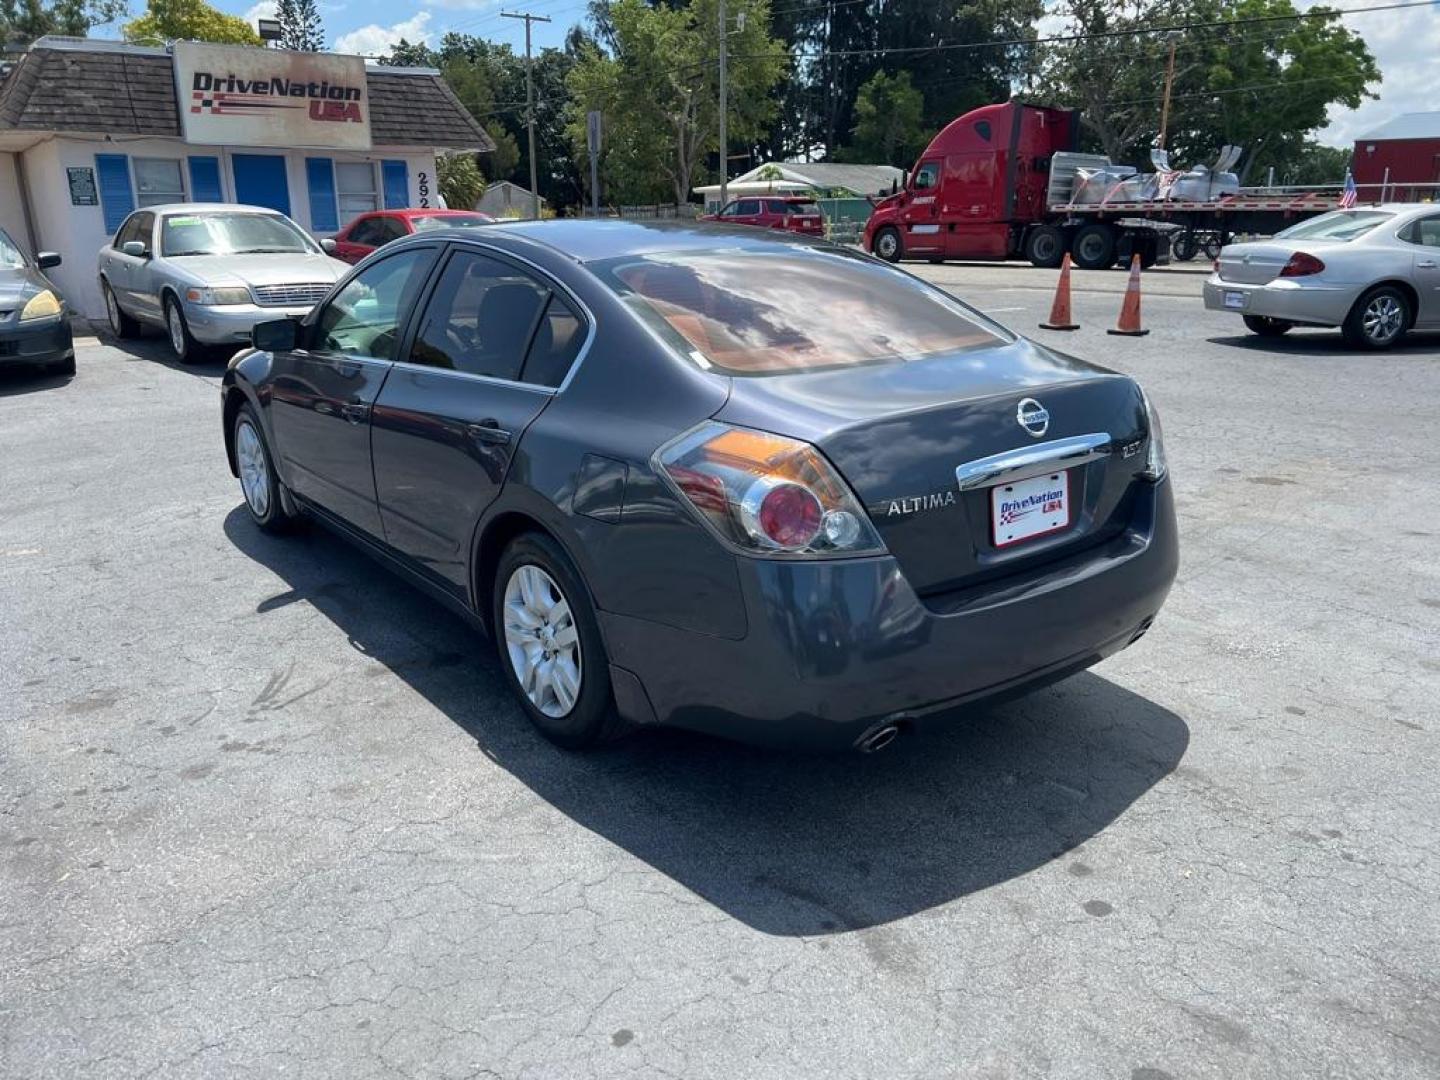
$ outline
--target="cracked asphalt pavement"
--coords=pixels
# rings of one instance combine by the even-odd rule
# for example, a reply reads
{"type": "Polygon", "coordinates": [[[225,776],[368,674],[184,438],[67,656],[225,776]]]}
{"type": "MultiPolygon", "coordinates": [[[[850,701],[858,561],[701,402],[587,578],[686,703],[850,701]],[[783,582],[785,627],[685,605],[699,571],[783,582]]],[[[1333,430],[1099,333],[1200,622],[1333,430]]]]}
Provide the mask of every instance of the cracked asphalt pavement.
{"type": "MultiPolygon", "coordinates": [[[[1163,415],[1182,531],[1182,574],[1153,631],[1132,649],[1035,696],[957,716],[952,726],[870,757],[792,758],[681,734],[650,733],[594,755],[568,755],[534,736],[504,690],[488,645],[442,609],[322,530],[274,540],[251,527],[222,457],[216,363],[189,370],[167,363],[158,338],[125,347],[82,340],[76,379],[0,377],[0,1076],[28,1080],[151,1077],[854,1078],[1432,1078],[1440,1074],[1440,861],[1435,834],[1440,746],[1440,336],[1377,357],[1346,352],[1333,334],[1302,332],[1263,346],[1230,317],[1201,311],[1194,272],[1146,275],[1146,339],[1109,338],[1125,276],[1078,273],[1074,308],[1085,329],[1045,341],[1141,377],[1163,415]]],[[[920,271],[1028,333],[1048,310],[1053,275],[1021,267],[945,266],[920,271]]]]}

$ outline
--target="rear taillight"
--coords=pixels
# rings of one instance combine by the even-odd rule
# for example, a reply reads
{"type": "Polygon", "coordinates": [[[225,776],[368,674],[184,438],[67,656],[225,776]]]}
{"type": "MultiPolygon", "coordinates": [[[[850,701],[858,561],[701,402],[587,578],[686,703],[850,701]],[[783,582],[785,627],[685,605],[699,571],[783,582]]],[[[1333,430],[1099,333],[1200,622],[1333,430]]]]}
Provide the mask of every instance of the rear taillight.
{"type": "Polygon", "coordinates": [[[725,541],[750,553],[810,557],[882,553],[885,547],[853,493],[822,455],[809,443],[768,433],[708,421],[659,450],[654,458],[658,470],[693,509],[725,541]]]}
{"type": "Polygon", "coordinates": [[[1141,395],[1146,415],[1147,427],[1147,442],[1145,468],[1140,472],[1144,478],[1157,482],[1165,477],[1168,471],[1168,465],[1164,449],[1163,438],[1159,415],[1142,389],[1141,395]]]}
{"type": "Polygon", "coordinates": [[[1302,252],[1295,252],[1281,271],[1279,276],[1286,277],[1294,277],[1307,276],[1324,272],[1325,265],[1318,257],[1302,252]]]}

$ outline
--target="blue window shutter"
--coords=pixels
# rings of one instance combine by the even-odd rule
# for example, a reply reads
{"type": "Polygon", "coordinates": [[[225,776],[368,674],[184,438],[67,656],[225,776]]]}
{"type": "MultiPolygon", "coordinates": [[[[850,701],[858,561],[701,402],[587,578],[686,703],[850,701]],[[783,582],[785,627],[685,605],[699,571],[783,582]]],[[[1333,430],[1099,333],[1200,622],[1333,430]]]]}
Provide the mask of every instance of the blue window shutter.
{"type": "Polygon", "coordinates": [[[95,160],[104,222],[107,233],[114,234],[135,207],[127,155],[121,154],[95,154],[95,160]]]}
{"type": "Polygon", "coordinates": [[[273,209],[288,216],[291,210],[288,187],[286,159],[276,155],[231,154],[231,164],[237,202],[273,209]]]}
{"type": "Polygon", "coordinates": [[[191,184],[191,193],[192,201],[201,202],[223,202],[223,195],[220,180],[219,159],[215,157],[199,156],[192,156],[188,158],[191,184]]]}
{"type": "Polygon", "coordinates": [[[306,167],[311,229],[317,232],[333,232],[339,229],[333,162],[328,158],[306,158],[306,167]]]}
{"type": "Polygon", "coordinates": [[[385,208],[390,209],[406,208],[409,204],[408,171],[406,162],[402,160],[384,160],[382,166],[385,208]]]}

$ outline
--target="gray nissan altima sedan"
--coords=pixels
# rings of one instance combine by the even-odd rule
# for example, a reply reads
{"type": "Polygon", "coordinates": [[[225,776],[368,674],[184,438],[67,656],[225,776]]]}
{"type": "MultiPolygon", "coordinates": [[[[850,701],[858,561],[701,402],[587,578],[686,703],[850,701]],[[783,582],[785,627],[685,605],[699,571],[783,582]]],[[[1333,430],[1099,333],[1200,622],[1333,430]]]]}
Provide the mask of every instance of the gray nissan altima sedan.
{"type": "Polygon", "coordinates": [[[254,523],[273,531],[310,516],[343,535],[490,633],[519,704],[542,733],[568,748],[591,745],[633,726],[675,725],[772,745],[874,750],[954,706],[1051,682],[1087,667],[1144,635],[1165,599],[1178,566],[1175,517],[1157,415],[1133,379],[1050,351],[1009,332],[935,287],[866,255],[775,233],[686,224],[556,221],[428,233],[389,244],[355,268],[307,317],[258,325],[253,349],[233,358],[222,383],[225,448],[254,523]]]}

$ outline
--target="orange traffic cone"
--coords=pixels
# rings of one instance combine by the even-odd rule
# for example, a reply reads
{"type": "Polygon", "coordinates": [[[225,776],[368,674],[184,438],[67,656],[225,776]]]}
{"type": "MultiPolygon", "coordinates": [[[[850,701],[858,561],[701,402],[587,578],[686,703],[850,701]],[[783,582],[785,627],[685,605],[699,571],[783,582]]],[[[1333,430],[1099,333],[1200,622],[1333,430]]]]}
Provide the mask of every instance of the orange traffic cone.
{"type": "Polygon", "coordinates": [[[1057,288],[1048,322],[1039,323],[1041,329],[1064,331],[1071,331],[1079,329],[1079,325],[1071,321],[1071,307],[1070,284],[1071,256],[1067,253],[1063,256],[1057,288]]]}
{"type": "Polygon", "coordinates": [[[1141,293],[1140,289],[1141,267],[1141,259],[1139,253],[1132,255],[1129,278],[1117,326],[1107,331],[1110,335],[1133,336],[1145,336],[1149,331],[1141,327],[1141,293]]]}

